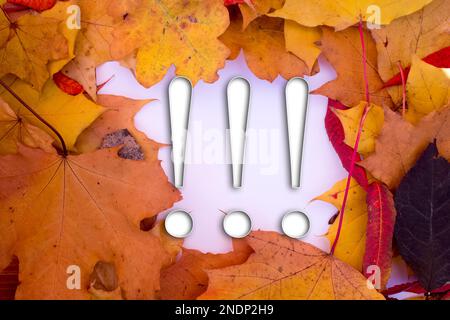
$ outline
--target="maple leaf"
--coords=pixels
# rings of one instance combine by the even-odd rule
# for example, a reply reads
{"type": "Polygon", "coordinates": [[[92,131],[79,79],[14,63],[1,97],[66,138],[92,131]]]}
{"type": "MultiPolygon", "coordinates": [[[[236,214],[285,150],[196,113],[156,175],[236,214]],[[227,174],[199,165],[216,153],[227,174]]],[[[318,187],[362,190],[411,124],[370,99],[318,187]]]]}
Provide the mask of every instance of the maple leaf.
{"type": "Polygon", "coordinates": [[[351,26],[359,22],[361,20],[374,22],[370,19],[374,14],[374,9],[380,9],[379,24],[388,24],[393,20],[399,17],[413,13],[432,1],[433,0],[398,0],[394,2],[387,0],[327,0],[323,1],[311,0],[302,1],[292,0],[286,0],[285,6],[271,14],[271,16],[279,17],[295,21],[302,25],[312,27],[321,25],[325,25],[333,27],[337,30],[341,30],[351,26]]]}
{"type": "Polygon", "coordinates": [[[422,61],[417,57],[413,57],[411,69],[408,79],[406,88],[407,92],[408,110],[406,114],[408,120],[413,123],[417,123],[422,117],[434,111],[441,109],[449,103],[450,94],[450,79],[443,69],[437,68],[422,61]]]}
{"type": "MultiPolygon", "coordinates": [[[[115,264],[119,284],[128,299],[154,298],[159,286],[159,271],[170,259],[159,238],[149,233],[142,232],[139,228],[141,220],[169,208],[179,199],[179,195],[167,180],[158,161],[152,160],[139,161],[125,160],[118,157],[116,149],[104,149],[88,154],[67,157],[21,146],[18,154],[0,157],[0,209],[3,213],[0,217],[0,262],[8,261],[14,254],[20,260],[20,275],[21,283],[15,296],[19,299],[71,299],[88,298],[88,277],[82,276],[82,290],[69,290],[66,285],[68,265],[80,266],[82,275],[89,275],[97,262],[103,261],[115,264]]],[[[2,264],[0,270],[7,265],[2,264]]]]}
{"type": "MultiPolygon", "coordinates": [[[[349,191],[349,195],[347,201],[345,214],[338,244],[335,250],[334,255],[339,259],[360,271],[362,270],[362,266],[365,249],[367,221],[368,221],[366,199],[367,194],[363,188],[352,178],[349,191]]],[[[320,196],[314,199],[326,202],[331,204],[337,208],[339,213],[341,211],[347,179],[338,182],[329,190],[320,196]]],[[[330,243],[334,243],[339,227],[338,219],[332,222],[329,230],[326,236],[329,239],[330,243]]]]}
{"type": "MultiPolygon", "coordinates": [[[[322,29],[323,34],[320,47],[325,56],[335,69],[337,74],[337,79],[327,83],[317,90],[313,91],[314,94],[324,95],[332,99],[337,100],[348,106],[353,106],[359,103],[366,100],[365,85],[362,61],[363,52],[360,44],[360,35],[357,28],[349,28],[340,32],[335,32],[331,29],[327,28],[322,29]]],[[[383,87],[383,82],[379,76],[377,70],[377,56],[375,44],[368,32],[364,31],[367,61],[368,81],[371,102],[380,106],[393,106],[390,96],[383,87]]]]}
{"type": "Polygon", "coordinates": [[[13,154],[17,152],[17,146],[18,142],[33,148],[40,148],[49,151],[52,149],[52,144],[53,140],[49,135],[39,128],[29,123],[16,115],[16,113],[9,107],[7,103],[0,99],[0,155],[13,154]]]}
{"type": "MultiPolygon", "coordinates": [[[[384,112],[382,108],[376,105],[372,104],[369,106],[370,110],[367,116],[362,129],[360,141],[357,151],[365,156],[373,152],[375,148],[375,140],[382,128],[384,120],[384,112]]],[[[343,126],[345,134],[345,143],[352,147],[355,145],[356,140],[362,115],[367,104],[366,102],[361,102],[355,107],[345,110],[334,110],[334,111],[340,120],[343,126]]]]}
{"type": "Polygon", "coordinates": [[[450,165],[446,159],[439,157],[437,148],[435,144],[430,144],[417,163],[408,173],[402,181],[395,195],[395,203],[398,214],[395,230],[395,236],[400,254],[416,273],[422,286],[429,292],[440,287],[450,280],[450,238],[447,231],[450,227],[450,203],[448,195],[450,194],[450,165]]]}
{"type": "MultiPolygon", "coordinates": [[[[33,85],[39,91],[50,76],[47,66],[48,62],[66,58],[69,54],[67,40],[61,32],[60,28],[60,24],[65,23],[64,19],[65,15],[61,15],[72,2],[59,2],[53,9],[37,14],[24,14],[15,20],[8,16],[3,9],[0,12],[0,77],[9,74],[13,74],[33,85]]],[[[0,1],[1,5],[5,1],[0,1]]]]}
{"type": "Polygon", "coordinates": [[[234,249],[231,253],[221,254],[203,253],[197,250],[183,249],[183,253],[181,259],[174,264],[166,268],[161,271],[161,299],[178,300],[188,300],[195,299],[206,291],[209,281],[207,271],[241,264],[245,262],[253,251],[244,240],[233,240],[233,245],[234,249]]]}
{"type": "Polygon", "coordinates": [[[385,109],[385,123],[377,140],[376,145],[375,153],[358,163],[365,168],[377,179],[383,182],[391,189],[395,189],[406,174],[413,166],[430,142],[437,138],[438,147],[443,156],[450,160],[450,134],[449,130],[450,124],[450,108],[447,107],[440,111],[436,111],[425,117],[415,126],[402,119],[401,116],[391,110],[385,109]]]}
{"type": "Polygon", "coordinates": [[[392,251],[392,243],[396,214],[394,203],[393,196],[387,187],[377,182],[373,182],[369,187],[367,193],[368,220],[366,238],[366,245],[363,263],[363,271],[367,278],[374,272],[369,267],[376,266],[379,268],[381,280],[380,287],[381,289],[385,288],[390,276],[393,252],[392,251]]]}
{"type": "Polygon", "coordinates": [[[194,1],[182,2],[171,0],[143,0],[137,11],[128,14],[122,24],[117,27],[114,33],[115,39],[112,45],[113,55],[125,57],[137,50],[135,73],[139,82],[148,87],[154,84],[162,79],[171,65],[175,65],[177,75],[187,76],[194,84],[201,80],[208,82],[213,82],[218,79],[217,70],[223,67],[230,51],[216,38],[225,31],[229,24],[228,12],[224,5],[222,0],[194,1]]]}
{"type": "Polygon", "coordinates": [[[265,232],[259,231],[252,234],[245,239],[255,252],[248,259],[244,264],[221,269],[213,270],[208,272],[210,282],[207,290],[199,299],[218,299],[222,300],[233,299],[311,299],[333,299],[337,300],[360,299],[366,299],[382,300],[383,296],[374,290],[368,289],[366,279],[357,271],[343,262],[309,244],[283,236],[273,232],[265,232]]]}
{"type": "MultiPolygon", "coordinates": [[[[68,148],[75,151],[74,146],[79,134],[91,124],[105,109],[89,100],[83,95],[71,96],[61,91],[52,80],[47,81],[42,90],[41,94],[23,81],[17,79],[13,82],[8,78],[5,82],[10,83],[10,87],[12,91],[20,93],[20,97],[59,132],[65,141],[68,148]]],[[[2,91],[0,95],[10,106],[19,117],[24,119],[29,123],[40,128],[56,138],[55,133],[39,120],[28,110],[23,107],[14,96],[5,90],[2,91]]]]}
{"type": "MultiPolygon", "coordinates": [[[[415,55],[420,58],[424,58],[430,54],[450,45],[450,37],[448,33],[448,13],[450,9],[450,3],[446,0],[435,0],[422,9],[411,15],[397,19],[390,24],[379,29],[375,29],[371,31],[376,43],[378,54],[378,71],[383,81],[386,82],[399,73],[398,61],[400,61],[402,67],[407,67],[412,63],[411,58],[415,55]]],[[[395,104],[401,103],[402,95],[401,87],[388,88],[388,90],[395,104]]]]}
{"type": "Polygon", "coordinates": [[[269,81],[274,81],[280,74],[283,78],[288,79],[298,76],[302,76],[309,73],[308,68],[304,62],[291,53],[286,51],[284,37],[282,32],[284,24],[283,19],[264,17],[254,20],[244,31],[241,28],[241,21],[237,20],[232,20],[229,28],[220,38],[231,50],[230,60],[238,57],[242,48],[249,67],[256,76],[269,81]]]}
{"type": "Polygon", "coordinates": [[[293,53],[303,61],[304,61],[308,68],[310,73],[312,72],[315,64],[321,51],[315,43],[321,39],[321,32],[320,28],[310,28],[302,26],[290,20],[285,21],[284,29],[286,48],[288,51],[293,53]]]}
{"type": "Polygon", "coordinates": [[[279,9],[283,6],[285,0],[246,0],[239,4],[239,8],[242,15],[243,23],[243,29],[247,28],[247,27],[252,21],[261,16],[265,15],[274,10],[279,9]]]}
{"type": "MultiPolygon", "coordinates": [[[[337,101],[329,99],[327,111],[325,118],[325,127],[330,141],[340,159],[343,166],[349,172],[352,165],[352,158],[354,149],[345,143],[345,132],[341,122],[332,109],[337,110],[345,110],[350,109],[337,101]]],[[[368,181],[366,173],[364,169],[356,165],[353,169],[353,177],[363,189],[367,189],[368,185],[368,181]]],[[[356,160],[361,160],[361,157],[358,153],[356,160]]]]}
{"type": "Polygon", "coordinates": [[[63,73],[70,78],[81,84],[87,93],[94,99],[96,99],[97,90],[96,81],[96,67],[107,61],[114,60],[118,60],[124,57],[119,55],[112,46],[115,45],[123,46],[117,43],[122,40],[114,38],[114,29],[119,27],[123,21],[123,17],[137,8],[138,4],[138,0],[100,0],[96,1],[86,0],[79,0],[78,4],[81,10],[80,30],[75,45],[75,58],[62,69],[63,73]],[[114,45],[114,41],[118,41],[114,45]]]}

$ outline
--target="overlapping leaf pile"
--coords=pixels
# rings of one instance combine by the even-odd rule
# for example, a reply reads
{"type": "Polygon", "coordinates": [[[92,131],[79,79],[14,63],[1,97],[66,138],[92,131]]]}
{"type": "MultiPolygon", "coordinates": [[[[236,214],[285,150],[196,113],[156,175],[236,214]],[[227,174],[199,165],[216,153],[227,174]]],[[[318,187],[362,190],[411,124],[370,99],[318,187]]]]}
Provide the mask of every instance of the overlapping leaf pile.
{"type": "Polygon", "coordinates": [[[7,267],[7,275],[0,275],[0,298],[12,296],[17,284],[16,299],[379,299],[404,290],[439,298],[448,297],[450,276],[450,163],[450,118],[448,69],[450,65],[449,2],[445,0],[374,1],[218,0],[186,1],[164,0],[72,0],[68,1],[0,0],[0,85],[0,271],[7,267]],[[242,52],[253,74],[264,80],[317,74],[319,67],[318,59],[321,54],[336,70],[337,78],[313,92],[330,98],[325,124],[330,140],[350,177],[316,199],[329,202],[339,209],[327,235],[331,246],[331,254],[273,232],[255,231],[247,239],[235,242],[232,253],[216,255],[181,249],[182,243],[167,236],[155,217],[181,199],[179,193],[168,181],[157,158],[159,146],[134,128],[133,117],[147,102],[97,94],[96,67],[114,59],[133,70],[138,81],[148,87],[160,81],[173,64],[177,73],[197,81],[214,82],[226,59],[234,59],[242,52]],[[399,252],[419,281],[386,289],[394,252],[399,252]],[[82,276],[80,290],[68,290],[67,273],[71,266],[79,266],[82,276]],[[373,6],[380,11],[379,25],[373,25],[373,6]],[[366,277],[374,277],[376,290],[367,285],[366,277]]]}

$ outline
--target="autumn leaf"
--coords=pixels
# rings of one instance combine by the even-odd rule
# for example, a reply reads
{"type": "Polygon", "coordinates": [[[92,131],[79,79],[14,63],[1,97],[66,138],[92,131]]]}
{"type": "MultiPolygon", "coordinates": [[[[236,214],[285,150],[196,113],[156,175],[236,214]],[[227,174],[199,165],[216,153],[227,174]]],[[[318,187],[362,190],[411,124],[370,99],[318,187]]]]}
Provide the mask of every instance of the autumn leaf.
{"type": "Polygon", "coordinates": [[[160,295],[162,300],[191,300],[196,298],[206,291],[209,282],[207,270],[218,269],[235,265],[239,265],[245,262],[253,251],[244,240],[234,240],[233,243],[234,250],[230,253],[222,254],[203,253],[197,250],[183,249],[183,254],[179,261],[167,268],[161,271],[161,290],[160,295]]]}
{"type": "MultiPolygon", "coordinates": [[[[53,61],[66,58],[69,54],[67,40],[61,32],[60,28],[60,24],[65,21],[65,16],[61,16],[61,11],[65,12],[66,8],[72,3],[70,2],[59,2],[53,9],[45,11],[39,14],[33,14],[29,13],[21,15],[17,20],[14,20],[7,15],[4,10],[0,10],[0,56],[2,57],[0,63],[0,77],[9,74],[13,74],[33,85],[39,91],[50,76],[49,70],[47,68],[47,63],[53,61]]],[[[5,1],[0,1],[1,5],[5,1]]]]}
{"type": "Polygon", "coordinates": [[[17,153],[17,144],[21,143],[33,148],[40,148],[49,151],[52,149],[52,144],[53,140],[49,135],[39,128],[32,125],[25,120],[17,116],[15,112],[11,109],[7,103],[0,99],[0,155],[12,154],[17,153]]]}
{"type": "MultiPolygon", "coordinates": [[[[56,129],[63,137],[69,150],[74,150],[74,146],[79,134],[91,124],[104,110],[102,107],[87,99],[84,95],[72,96],[61,91],[52,80],[48,81],[43,88],[41,94],[33,89],[32,87],[20,80],[10,81],[12,80],[4,80],[8,83],[13,83],[9,86],[14,92],[19,93],[21,98],[56,129]]],[[[19,117],[24,119],[29,123],[44,130],[56,139],[55,133],[51,130],[26,109],[9,93],[3,89],[0,95],[10,106],[19,117]]]]}
{"type": "Polygon", "coordinates": [[[14,256],[11,262],[3,271],[0,271],[0,300],[14,300],[15,292],[17,287],[19,283],[18,274],[18,260],[14,256]]]}
{"type": "Polygon", "coordinates": [[[450,204],[448,196],[450,192],[450,165],[447,160],[439,156],[436,145],[432,143],[425,151],[417,163],[408,173],[401,183],[396,193],[395,200],[398,216],[395,228],[395,237],[400,254],[416,273],[422,286],[429,292],[440,287],[450,280],[450,257],[448,253],[450,245],[448,230],[450,226],[450,204]]]}
{"type": "Polygon", "coordinates": [[[58,72],[53,75],[53,80],[58,87],[64,92],[70,95],[77,95],[84,92],[84,89],[79,83],[63,74],[62,72],[58,72]]]}
{"type": "Polygon", "coordinates": [[[449,77],[443,69],[437,68],[422,61],[417,57],[413,57],[411,71],[410,71],[406,87],[407,92],[408,110],[406,115],[408,120],[413,123],[417,123],[422,117],[434,111],[437,111],[441,109],[449,103],[450,94],[450,81],[449,77]]]}
{"type": "MultiPolygon", "coordinates": [[[[103,149],[92,153],[67,157],[21,146],[18,154],[0,157],[0,209],[3,213],[0,217],[0,262],[8,261],[14,254],[20,260],[20,276],[21,282],[15,297],[19,299],[84,299],[89,298],[87,277],[82,277],[82,290],[69,290],[66,285],[68,267],[72,265],[80,266],[82,274],[90,274],[97,262],[102,261],[114,264],[120,286],[128,299],[154,298],[159,286],[159,271],[170,257],[162,245],[160,239],[151,234],[140,231],[140,221],[171,207],[179,198],[178,192],[170,185],[157,160],[137,161],[125,160],[118,157],[116,149],[103,149]]],[[[7,265],[1,263],[0,270],[7,265]]]]}
{"type": "Polygon", "coordinates": [[[449,130],[450,122],[450,108],[447,107],[440,112],[434,112],[424,118],[415,126],[406,121],[399,115],[391,110],[385,109],[385,123],[377,140],[375,153],[358,163],[365,168],[377,179],[383,182],[391,189],[395,189],[406,174],[413,166],[428,145],[433,139],[437,139],[439,149],[442,155],[450,159],[450,134],[449,130]]]}
{"type": "MultiPolygon", "coordinates": [[[[335,257],[355,268],[356,270],[361,271],[365,249],[367,221],[368,221],[366,199],[367,194],[362,187],[358,185],[353,178],[350,185],[345,214],[338,244],[334,253],[335,257]]],[[[326,202],[331,204],[337,208],[339,213],[341,211],[347,179],[338,182],[329,190],[322,195],[314,199],[326,202]]],[[[339,219],[336,219],[332,224],[326,236],[330,243],[334,243],[339,226],[339,219]]]]}
{"type": "MultiPolygon", "coordinates": [[[[342,164],[345,169],[350,172],[350,169],[352,165],[352,158],[354,149],[345,143],[345,131],[339,119],[332,110],[345,110],[350,109],[337,101],[330,99],[329,98],[327,112],[325,118],[325,126],[328,137],[342,164]]],[[[365,170],[358,166],[354,166],[353,171],[353,177],[363,189],[367,190],[368,184],[368,179],[365,170]]],[[[356,158],[357,162],[361,160],[361,156],[357,153],[356,158]]]]}
{"type": "Polygon", "coordinates": [[[171,0],[158,1],[154,0],[143,0],[138,9],[128,14],[122,24],[117,27],[114,32],[115,40],[112,44],[113,55],[125,57],[138,49],[136,60],[136,76],[139,82],[148,87],[158,82],[163,78],[170,66],[175,65],[177,75],[186,76],[194,84],[201,80],[210,83],[218,79],[217,71],[224,66],[229,51],[217,38],[225,31],[229,24],[228,12],[225,7],[222,0],[195,1],[183,2],[171,0]]]}
{"type": "MultiPolygon", "coordinates": [[[[375,141],[382,128],[384,120],[384,109],[371,103],[369,112],[362,128],[360,141],[359,143],[358,152],[365,156],[371,153],[375,150],[375,141]]],[[[356,106],[346,110],[334,110],[334,111],[340,120],[343,126],[345,134],[345,143],[352,147],[355,145],[356,140],[362,115],[367,104],[366,102],[361,102],[356,106]]]]}
{"type": "Polygon", "coordinates": [[[114,41],[122,41],[114,38],[114,30],[120,26],[126,13],[137,10],[138,0],[100,0],[96,1],[86,0],[77,0],[81,11],[80,28],[75,45],[75,58],[68,64],[62,70],[65,75],[81,84],[85,90],[91,97],[95,99],[97,94],[96,77],[96,67],[107,61],[118,60],[125,56],[113,55],[113,46],[118,44],[113,44],[114,41]]]}
{"type": "Polygon", "coordinates": [[[367,278],[372,275],[374,271],[369,267],[374,266],[378,267],[381,284],[379,289],[384,289],[390,277],[393,252],[392,251],[392,243],[396,214],[394,203],[393,196],[387,187],[377,182],[373,182],[369,187],[367,193],[368,220],[366,238],[366,245],[363,263],[363,271],[367,278]]]}
{"type": "MultiPolygon", "coordinates": [[[[422,9],[408,16],[402,17],[394,21],[389,26],[384,26],[380,29],[373,29],[371,32],[376,43],[378,54],[378,71],[383,81],[386,82],[399,73],[398,61],[404,69],[412,63],[411,59],[414,55],[423,58],[445,47],[450,46],[450,36],[448,32],[448,13],[450,9],[450,2],[446,0],[435,0],[422,9]]],[[[402,94],[401,87],[395,87],[387,89],[396,105],[401,104],[402,94]]]]}
{"type": "Polygon", "coordinates": [[[236,59],[243,49],[245,58],[249,67],[256,76],[264,80],[273,81],[280,75],[285,79],[289,79],[309,73],[308,68],[304,62],[291,53],[286,51],[285,42],[283,34],[284,21],[276,18],[260,17],[252,22],[243,32],[240,20],[232,20],[229,29],[219,38],[231,49],[231,54],[230,59],[236,59]]]}
{"type": "Polygon", "coordinates": [[[309,0],[304,1],[290,0],[286,0],[285,5],[281,9],[274,12],[272,16],[279,17],[295,21],[302,25],[312,27],[321,25],[325,25],[333,27],[337,30],[341,30],[358,23],[360,19],[374,23],[378,23],[373,17],[379,9],[379,24],[388,24],[393,20],[399,17],[410,14],[420,9],[432,0],[399,0],[395,1],[387,0],[327,0],[323,1],[309,0]]]}
{"type": "Polygon", "coordinates": [[[308,68],[309,72],[312,72],[314,66],[321,51],[316,44],[321,38],[321,30],[318,28],[311,28],[302,26],[290,20],[285,20],[284,30],[286,45],[286,49],[294,54],[303,61],[304,61],[308,68]]]}
{"type": "MultiPolygon", "coordinates": [[[[325,56],[335,69],[337,74],[337,79],[327,83],[312,93],[328,96],[327,97],[336,100],[348,106],[354,106],[366,100],[365,87],[362,59],[362,49],[360,43],[360,35],[357,28],[352,28],[339,32],[335,32],[331,29],[327,28],[322,28],[323,34],[320,47],[325,56]]],[[[364,39],[366,47],[368,81],[371,103],[381,106],[393,106],[390,96],[385,89],[382,89],[383,83],[377,72],[377,56],[375,44],[368,32],[364,31],[364,39]]]]}
{"type": "Polygon", "coordinates": [[[207,290],[199,299],[218,299],[222,300],[237,299],[270,299],[274,300],[281,299],[292,299],[309,300],[324,299],[347,300],[351,299],[376,300],[382,300],[383,296],[372,289],[368,289],[366,279],[358,272],[350,266],[309,244],[283,236],[273,232],[265,232],[259,231],[251,234],[246,240],[255,251],[244,264],[221,269],[213,270],[208,272],[210,283],[207,290]]]}
{"type": "Polygon", "coordinates": [[[239,8],[241,12],[243,20],[243,24],[242,28],[245,29],[252,21],[261,16],[265,15],[274,10],[279,9],[283,6],[285,0],[246,0],[239,4],[239,8]]]}

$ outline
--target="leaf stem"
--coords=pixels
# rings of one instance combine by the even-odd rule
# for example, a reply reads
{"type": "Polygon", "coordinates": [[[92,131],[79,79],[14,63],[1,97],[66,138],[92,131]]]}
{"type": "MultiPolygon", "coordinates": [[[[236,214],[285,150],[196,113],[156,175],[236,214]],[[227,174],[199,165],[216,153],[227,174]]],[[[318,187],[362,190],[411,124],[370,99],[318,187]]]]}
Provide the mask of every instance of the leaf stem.
{"type": "Polygon", "coordinates": [[[367,60],[363,29],[363,22],[360,16],[359,27],[359,31],[362,49],[364,79],[365,87],[366,105],[360,120],[358,131],[352,155],[351,162],[349,170],[349,174],[347,180],[341,211],[339,215],[339,222],[337,231],[336,236],[331,248],[330,253],[333,256],[339,240],[343,224],[344,215],[348,198],[350,187],[351,182],[357,158],[359,145],[361,137],[363,127],[368,114],[370,110],[370,100],[369,85],[367,73],[367,60]]]}
{"type": "Polygon", "coordinates": [[[63,151],[63,155],[65,158],[68,154],[68,152],[66,144],[61,134],[49,123],[43,118],[34,110],[21,98],[1,79],[0,80],[0,85],[2,86],[17,100],[29,111],[40,121],[52,131],[58,138],[61,144],[63,151]]]}

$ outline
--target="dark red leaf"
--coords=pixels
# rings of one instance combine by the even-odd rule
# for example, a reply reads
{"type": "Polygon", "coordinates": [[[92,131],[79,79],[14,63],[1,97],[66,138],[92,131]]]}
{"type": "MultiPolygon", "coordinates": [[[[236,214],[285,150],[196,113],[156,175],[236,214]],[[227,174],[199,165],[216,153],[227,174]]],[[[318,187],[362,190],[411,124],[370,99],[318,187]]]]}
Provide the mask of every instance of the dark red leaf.
{"type": "Polygon", "coordinates": [[[79,83],[63,74],[62,72],[57,72],[59,73],[54,74],[53,79],[55,83],[61,90],[70,95],[74,96],[84,92],[83,88],[79,83]]]}
{"type": "Polygon", "coordinates": [[[227,6],[238,4],[241,4],[245,3],[245,0],[224,0],[224,5],[227,6]]]}
{"type": "MultiPolygon", "coordinates": [[[[449,46],[431,54],[424,58],[423,61],[427,62],[427,63],[439,68],[450,68],[450,46],[449,46]]],[[[400,72],[386,82],[383,87],[384,88],[390,87],[402,84],[401,76],[400,72]]],[[[403,69],[406,80],[408,76],[410,71],[410,66],[403,69]]]]}
{"type": "MultiPolygon", "coordinates": [[[[332,110],[331,108],[339,109],[344,110],[349,108],[337,101],[329,99],[327,113],[325,119],[325,125],[328,136],[333,146],[341,161],[344,168],[349,172],[351,165],[351,161],[353,153],[353,148],[349,146],[344,142],[345,138],[345,134],[344,129],[339,119],[332,110]]],[[[368,182],[366,173],[364,169],[356,165],[353,170],[353,177],[366,191],[368,187],[368,182]]],[[[361,160],[361,158],[358,154],[357,162],[361,160]]]]}
{"type": "Polygon", "coordinates": [[[13,260],[10,264],[3,272],[0,272],[0,300],[14,300],[15,294],[16,289],[19,283],[18,277],[19,261],[15,256],[13,260]]]}
{"type": "MultiPolygon", "coordinates": [[[[382,292],[384,296],[389,296],[397,294],[402,292],[406,292],[418,294],[424,294],[428,292],[422,287],[418,281],[413,281],[415,282],[406,283],[397,285],[387,289],[382,292]]],[[[432,291],[431,293],[433,294],[450,292],[450,284],[446,284],[446,285],[432,291]]]]}
{"type": "Polygon", "coordinates": [[[8,0],[8,3],[19,5],[36,10],[37,11],[42,11],[50,9],[56,4],[57,0],[8,0]]]}
{"type": "Polygon", "coordinates": [[[368,208],[368,221],[366,235],[366,247],[363,262],[363,270],[366,277],[369,277],[373,271],[368,272],[370,266],[377,266],[381,273],[381,288],[385,288],[390,276],[392,257],[392,244],[396,214],[394,203],[393,196],[389,189],[384,185],[378,182],[374,182],[368,187],[366,200],[368,208]]]}

